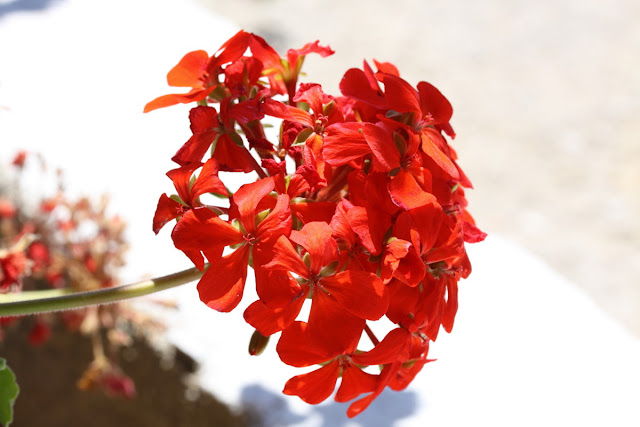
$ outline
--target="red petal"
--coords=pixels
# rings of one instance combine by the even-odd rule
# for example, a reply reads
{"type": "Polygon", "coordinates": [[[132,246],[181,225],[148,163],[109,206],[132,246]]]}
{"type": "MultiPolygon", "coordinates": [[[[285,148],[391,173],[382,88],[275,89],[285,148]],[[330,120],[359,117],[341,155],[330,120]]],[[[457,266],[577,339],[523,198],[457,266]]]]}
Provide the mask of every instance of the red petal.
{"type": "Polygon", "coordinates": [[[304,278],[309,278],[310,274],[308,267],[304,263],[296,251],[287,237],[281,236],[276,242],[274,246],[274,256],[272,260],[263,266],[265,268],[275,268],[292,272],[304,278]]]}
{"type": "Polygon", "coordinates": [[[410,242],[400,239],[396,239],[386,245],[383,256],[382,269],[380,276],[384,283],[387,283],[391,278],[398,267],[401,259],[407,255],[411,246],[410,242]]]}
{"type": "Polygon", "coordinates": [[[324,139],[323,154],[326,162],[333,166],[338,166],[343,165],[367,155],[372,152],[364,137],[363,130],[365,124],[359,123],[349,123],[338,123],[331,125],[326,128],[326,135],[324,139]]]}
{"type": "Polygon", "coordinates": [[[292,224],[291,211],[289,207],[289,196],[285,194],[283,195],[279,195],[275,206],[264,220],[257,226],[256,234],[262,242],[272,239],[275,239],[282,235],[288,235],[290,232],[292,224]]]}
{"type": "Polygon", "coordinates": [[[345,365],[343,367],[341,384],[335,397],[335,400],[339,402],[346,402],[354,398],[363,393],[373,392],[375,390],[377,379],[377,375],[369,374],[358,367],[353,365],[345,365]]]}
{"type": "Polygon", "coordinates": [[[412,174],[401,168],[397,175],[392,178],[389,184],[389,192],[392,199],[396,205],[406,210],[412,209],[432,203],[437,203],[437,200],[434,195],[423,190],[418,184],[412,174]]]}
{"type": "Polygon", "coordinates": [[[250,246],[244,245],[229,255],[212,262],[209,268],[205,273],[199,282],[197,288],[201,299],[207,306],[218,311],[225,312],[229,312],[238,305],[242,298],[245,283],[247,274],[247,268],[250,246]]]}
{"type": "Polygon", "coordinates": [[[291,204],[291,212],[304,224],[315,221],[319,221],[327,223],[330,222],[336,209],[336,203],[332,202],[299,202],[297,201],[291,204]]]}
{"type": "Polygon", "coordinates": [[[453,114],[453,109],[450,103],[438,89],[432,85],[426,82],[419,82],[417,87],[420,97],[420,104],[423,116],[430,114],[437,124],[448,124],[453,114]]]}
{"type": "Polygon", "coordinates": [[[156,211],[155,212],[153,220],[153,230],[155,234],[158,234],[165,224],[183,214],[183,205],[169,198],[166,194],[162,194],[159,199],[156,211]]]}
{"type": "Polygon", "coordinates": [[[319,369],[306,374],[301,375],[291,378],[285,385],[283,393],[289,395],[297,395],[304,401],[310,404],[317,404],[327,399],[333,392],[338,378],[340,367],[339,362],[336,360],[319,369]]]}
{"type": "Polygon", "coordinates": [[[399,167],[400,167],[400,153],[394,142],[392,135],[384,129],[376,125],[366,124],[364,127],[363,131],[365,139],[371,150],[380,164],[384,167],[384,171],[387,172],[399,167]]]}
{"type": "Polygon", "coordinates": [[[290,235],[290,239],[304,248],[310,255],[310,269],[311,274],[315,275],[319,274],[322,268],[337,259],[337,245],[332,236],[332,230],[327,223],[317,221],[305,224],[300,231],[293,230],[290,235]]]}
{"type": "Polygon", "coordinates": [[[487,233],[483,232],[470,222],[464,221],[463,226],[464,240],[469,243],[475,243],[483,241],[487,237],[487,233]]]}
{"type": "Polygon", "coordinates": [[[374,107],[381,109],[385,107],[385,100],[379,88],[373,88],[364,71],[354,68],[347,70],[340,83],[340,89],[343,95],[361,101],[374,107]]]}
{"type": "Polygon", "coordinates": [[[170,94],[161,96],[153,100],[145,105],[143,112],[146,113],[157,109],[175,105],[181,103],[186,104],[199,101],[204,100],[214,88],[210,87],[205,89],[197,88],[193,89],[185,94],[170,94]]]}
{"type": "Polygon", "coordinates": [[[192,162],[200,162],[207,151],[215,139],[219,134],[218,128],[220,127],[217,111],[211,107],[199,106],[190,110],[189,116],[191,129],[193,136],[177,151],[172,160],[181,165],[186,165],[192,162]]]}
{"type": "Polygon", "coordinates": [[[208,65],[208,70],[210,73],[218,71],[216,69],[226,63],[235,61],[241,57],[246,51],[252,38],[254,37],[253,34],[248,33],[243,30],[240,30],[223,44],[218,50],[215,57],[212,57],[208,65]]]}
{"type": "Polygon", "coordinates": [[[322,347],[317,346],[312,336],[309,335],[307,323],[298,321],[291,324],[288,328],[284,329],[277,345],[277,351],[280,358],[287,365],[298,367],[304,367],[325,362],[337,356],[322,347]]]}
{"type": "Polygon", "coordinates": [[[206,65],[209,60],[209,56],[206,51],[198,50],[186,54],[175,67],[171,69],[167,75],[168,85],[176,87],[202,87],[202,83],[201,78],[205,70],[206,65]]]}
{"type": "Polygon", "coordinates": [[[361,365],[375,365],[392,363],[398,359],[403,352],[407,350],[411,340],[411,334],[406,329],[400,328],[396,328],[388,333],[383,340],[376,345],[373,349],[367,352],[355,354],[351,356],[354,363],[361,365]]]}
{"type": "Polygon", "coordinates": [[[342,199],[338,204],[335,210],[335,213],[331,219],[330,226],[333,231],[333,235],[335,238],[344,240],[351,249],[355,245],[357,236],[348,221],[347,212],[354,207],[348,199],[342,199]]]}
{"type": "Polygon", "coordinates": [[[402,113],[413,112],[415,115],[414,120],[422,119],[418,93],[411,85],[401,78],[390,74],[382,73],[378,73],[377,77],[385,86],[385,99],[387,103],[387,107],[392,110],[402,113]]]}
{"type": "Polygon", "coordinates": [[[196,208],[190,210],[184,214],[172,232],[172,238],[177,249],[184,250],[204,250],[208,248],[219,246],[225,246],[240,243],[244,241],[242,233],[238,230],[226,222],[222,220],[213,212],[207,208],[196,208]]]}
{"type": "Polygon", "coordinates": [[[291,107],[281,102],[274,100],[271,98],[265,98],[261,106],[262,111],[267,115],[274,117],[283,119],[293,121],[293,118],[290,111],[291,107]]]}
{"type": "Polygon", "coordinates": [[[398,70],[396,66],[391,63],[387,62],[378,62],[378,61],[374,59],[373,61],[379,72],[380,72],[393,75],[399,77],[400,75],[398,70]]]}
{"type": "Polygon", "coordinates": [[[195,170],[202,166],[202,164],[198,162],[192,162],[194,163],[189,163],[176,169],[171,170],[166,174],[172,181],[177,191],[178,195],[183,202],[189,206],[193,206],[193,202],[190,189],[190,180],[192,175],[195,170]]]}
{"type": "Polygon", "coordinates": [[[421,134],[422,142],[421,147],[423,152],[433,160],[439,168],[440,167],[451,179],[457,180],[459,176],[458,170],[449,156],[443,152],[440,146],[445,146],[446,142],[439,132],[431,128],[424,128],[421,134]]]}
{"type": "Polygon", "coordinates": [[[269,245],[261,244],[256,244],[253,249],[253,265],[255,272],[256,284],[256,288],[259,298],[270,308],[277,308],[284,307],[298,297],[304,297],[307,295],[302,295],[303,289],[288,271],[262,267],[274,258],[273,248],[269,245]]]}
{"type": "Polygon", "coordinates": [[[315,83],[302,83],[292,101],[299,102],[301,101],[306,103],[316,115],[324,113],[322,108],[323,102],[324,93],[323,93],[320,85],[315,83]]]}
{"type": "Polygon", "coordinates": [[[272,191],[274,190],[275,185],[272,177],[268,177],[257,181],[253,183],[243,185],[235,192],[232,198],[234,204],[237,208],[239,219],[248,233],[252,233],[256,230],[255,221],[256,209],[261,200],[272,191]]]}
{"type": "Polygon", "coordinates": [[[351,404],[347,411],[347,416],[351,418],[359,414],[367,408],[380,394],[401,366],[401,364],[397,362],[390,365],[386,365],[379,376],[375,391],[371,394],[363,398],[358,400],[351,404]]]}
{"type": "Polygon", "coordinates": [[[355,206],[347,212],[347,217],[350,225],[354,231],[358,236],[365,247],[371,254],[376,255],[380,254],[382,247],[382,243],[385,235],[391,225],[391,217],[375,207],[371,209],[355,206]]]}
{"type": "Polygon", "coordinates": [[[250,158],[251,155],[244,146],[240,146],[235,143],[228,134],[223,134],[218,137],[215,145],[215,149],[213,155],[220,165],[220,170],[234,172],[243,172],[248,173],[254,170],[250,158]]]}
{"type": "Polygon", "coordinates": [[[253,303],[245,310],[244,315],[245,321],[258,330],[263,336],[268,336],[285,329],[291,325],[295,320],[300,311],[305,299],[304,297],[300,297],[284,307],[275,309],[268,308],[263,302],[259,300],[253,303]]]}
{"type": "Polygon", "coordinates": [[[449,333],[450,333],[453,327],[456,313],[458,308],[458,290],[457,281],[447,277],[447,301],[445,306],[443,315],[442,324],[443,328],[449,333]]]}
{"type": "Polygon", "coordinates": [[[333,276],[329,276],[321,279],[321,285],[340,306],[354,315],[364,319],[377,320],[386,312],[389,302],[389,295],[386,287],[379,278],[374,274],[362,271],[352,271],[348,270],[338,273],[333,276]]]}
{"type": "Polygon", "coordinates": [[[311,308],[308,321],[309,336],[313,338],[315,345],[324,350],[329,354],[347,354],[352,353],[355,349],[364,329],[365,324],[365,320],[348,312],[322,289],[316,288],[313,292],[311,308]]]}
{"type": "Polygon", "coordinates": [[[306,55],[311,53],[315,53],[319,54],[323,58],[331,55],[335,53],[329,46],[319,46],[319,40],[315,40],[317,41],[305,44],[302,48],[298,49],[291,49],[287,52],[288,56],[294,54],[299,56],[306,55]]]}
{"type": "Polygon", "coordinates": [[[227,196],[228,192],[225,186],[218,176],[218,163],[214,158],[210,158],[204,165],[201,171],[191,189],[191,199],[193,200],[205,193],[215,193],[227,196]]]}
{"type": "Polygon", "coordinates": [[[420,252],[423,254],[433,246],[438,236],[440,228],[444,219],[445,215],[440,205],[436,203],[429,203],[412,209],[408,212],[413,220],[413,227],[419,232],[421,245],[420,252]]]}

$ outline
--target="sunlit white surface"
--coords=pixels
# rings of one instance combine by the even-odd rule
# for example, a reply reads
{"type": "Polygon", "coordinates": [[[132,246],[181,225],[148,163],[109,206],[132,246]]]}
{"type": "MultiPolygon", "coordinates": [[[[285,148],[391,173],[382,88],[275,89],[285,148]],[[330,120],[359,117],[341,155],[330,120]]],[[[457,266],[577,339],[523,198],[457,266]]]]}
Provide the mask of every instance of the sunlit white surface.
{"type": "MultiPolygon", "coordinates": [[[[364,414],[352,421],[345,418],[345,405],[330,402],[312,407],[295,398],[280,394],[287,378],[305,371],[282,365],[272,346],[261,357],[251,359],[246,350],[252,329],[242,321],[242,308],[228,315],[214,312],[200,304],[193,284],[164,294],[180,301],[181,313],[167,315],[168,337],[202,363],[201,383],[229,404],[259,407],[267,425],[332,426],[462,426],[477,425],[510,426],[572,425],[591,426],[640,426],[640,367],[640,343],[602,313],[586,295],[521,248],[492,235],[487,241],[469,248],[474,271],[470,279],[461,282],[460,309],[452,335],[443,334],[432,347],[431,356],[439,360],[426,366],[411,386],[403,393],[385,392],[364,414]]],[[[205,49],[210,53],[238,29],[190,3],[160,0],[93,2],[63,0],[50,2],[49,8],[20,11],[20,4],[43,4],[47,2],[2,2],[0,9],[0,160],[4,166],[19,148],[42,153],[51,166],[63,166],[71,194],[110,192],[113,211],[121,214],[129,224],[128,236],[132,246],[124,279],[128,281],[147,275],[159,275],[190,267],[189,261],[172,247],[167,229],[156,237],[151,230],[151,220],[159,194],[173,190],[164,173],[173,167],[169,159],[189,135],[186,105],[142,114],[144,103],[172,90],[165,85],[165,74],[188,50],[205,49]]],[[[244,306],[253,300],[248,294],[244,306]]]]}

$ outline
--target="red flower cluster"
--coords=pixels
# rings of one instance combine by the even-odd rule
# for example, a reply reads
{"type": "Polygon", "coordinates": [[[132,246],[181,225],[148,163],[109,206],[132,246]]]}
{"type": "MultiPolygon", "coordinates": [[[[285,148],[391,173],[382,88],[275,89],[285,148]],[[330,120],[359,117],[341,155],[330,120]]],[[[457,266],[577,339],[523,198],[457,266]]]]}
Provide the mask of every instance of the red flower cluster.
{"type": "Polygon", "coordinates": [[[365,61],[363,69],[348,69],[339,85],[343,96],[331,97],[317,84],[297,84],[300,68],[307,54],[331,55],[331,49],[312,42],[282,58],[262,38],[240,30],[211,57],[204,51],[189,52],[168,75],[169,85],[192,88],[187,94],[163,96],[147,104],[145,111],[180,103],[199,102],[190,112],[192,136],[172,158],[180,166],[168,173],[178,195],[161,195],[152,225],[156,234],[169,220],[178,219],[171,236],[175,245],[202,271],[206,258],[210,264],[197,286],[201,300],[210,307],[223,312],[232,311],[242,299],[249,265],[253,267],[258,298],[243,314],[247,322],[257,329],[249,351],[258,355],[268,336],[282,331],[276,348],[283,363],[300,368],[320,364],[321,368],[289,379],[283,391],[315,405],[332,395],[339,377],[343,378],[334,399],[345,402],[366,394],[350,406],[348,416],[356,416],[387,387],[403,390],[427,362],[428,342],[436,340],[440,326],[451,332],[457,308],[457,282],[471,271],[464,244],[485,238],[467,211],[463,187],[471,187],[445,137],[455,137],[451,124],[452,106],[433,85],[422,81],[413,89],[392,64],[375,62],[376,72],[365,61]],[[230,193],[220,178],[219,172],[257,172],[258,179],[230,193]],[[380,342],[367,324],[384,316],[396,325],[380,342]],[[283,120],[277,140],[267,138],[262,121],[267,116],[283,120]],[[204,205],[199,198],[209,192],[230,203],[224,206],[204,205]],[[374,348],[364,352],[357,349],[364,332],[373,340],[374,348]],[[301,320],[300,311],[306,300],[310,305],[309,317],[301,320]],[[366,366],[381,365],[378,374],[366,372],[366,366]]]}

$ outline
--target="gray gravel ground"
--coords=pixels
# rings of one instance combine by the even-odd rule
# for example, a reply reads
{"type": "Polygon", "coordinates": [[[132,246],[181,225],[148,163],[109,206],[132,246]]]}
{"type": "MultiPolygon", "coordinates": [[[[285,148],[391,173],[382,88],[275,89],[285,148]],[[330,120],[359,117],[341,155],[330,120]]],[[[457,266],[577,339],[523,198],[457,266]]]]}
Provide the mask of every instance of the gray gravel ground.
{"type": "MultiPolygon", "coordinates": [[[[328,93],[336,93],[339,80],[346,69],[361,66],[361,60],[374,58],[396,63],[405,79],[414,84],[423,79],[433,83],[451,100],[455,111],[452,123],[458,135],[453,144],[476,189],[469,194],[471,209],[481,229],[518,241],[587,291],[605,311],[625,324],[636,336],[640,337],[640,226],[640,191],[635,187],[640,179],[640,19],[640,1],[616,0],[469,1],[455,0],[444,1],[398,0],[391,2],[320,0],[293,1],[277,0],[199,0],[203,4],[247,30],[260,34],[281,51],[318,39],[337,51],[328,59],[308,58],[305,68],[311,80],[320,82],[328,93]]],[[[203,41],[202,47],[212,53],[222,41],[203,41]]]]}

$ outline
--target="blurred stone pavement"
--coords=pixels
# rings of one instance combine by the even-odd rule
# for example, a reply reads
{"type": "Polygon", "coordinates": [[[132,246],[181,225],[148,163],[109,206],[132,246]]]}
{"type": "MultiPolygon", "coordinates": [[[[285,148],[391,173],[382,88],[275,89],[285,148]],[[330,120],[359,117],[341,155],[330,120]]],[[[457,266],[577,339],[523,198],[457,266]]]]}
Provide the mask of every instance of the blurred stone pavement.
{"type": "MultiPolygon", "coordinates": [[[[321,0],[292,1],[278,0],[198,0],[203,5],[249,31],[262,35],[280,51],[319,39],[337,52],[327,59],[309,56],[304,68],[310,81],[321,83],[326,92],[338,95],[338,82],[346,69],[361,66],[363,59],[389,61],[397,65],[403,77],[413,84],[425,79],[437,86],[454,105],[452,124],[458,135],[452,144],[476,189],[469,192],[470,210],[483,230],[514,240],[543,259],[590,294],[603,309],[640,337],[640,198],[640,72],[640,3],[629,0],[600,1],[596,0],[489,1],[449,1],[399,0],[388,2],[321,0]]],[[[193,47],[213,53],[223,40],[203,40],[193,47]]],[[[513,277],[513,286],[518,286],[518,277],[513,277]]]]}

